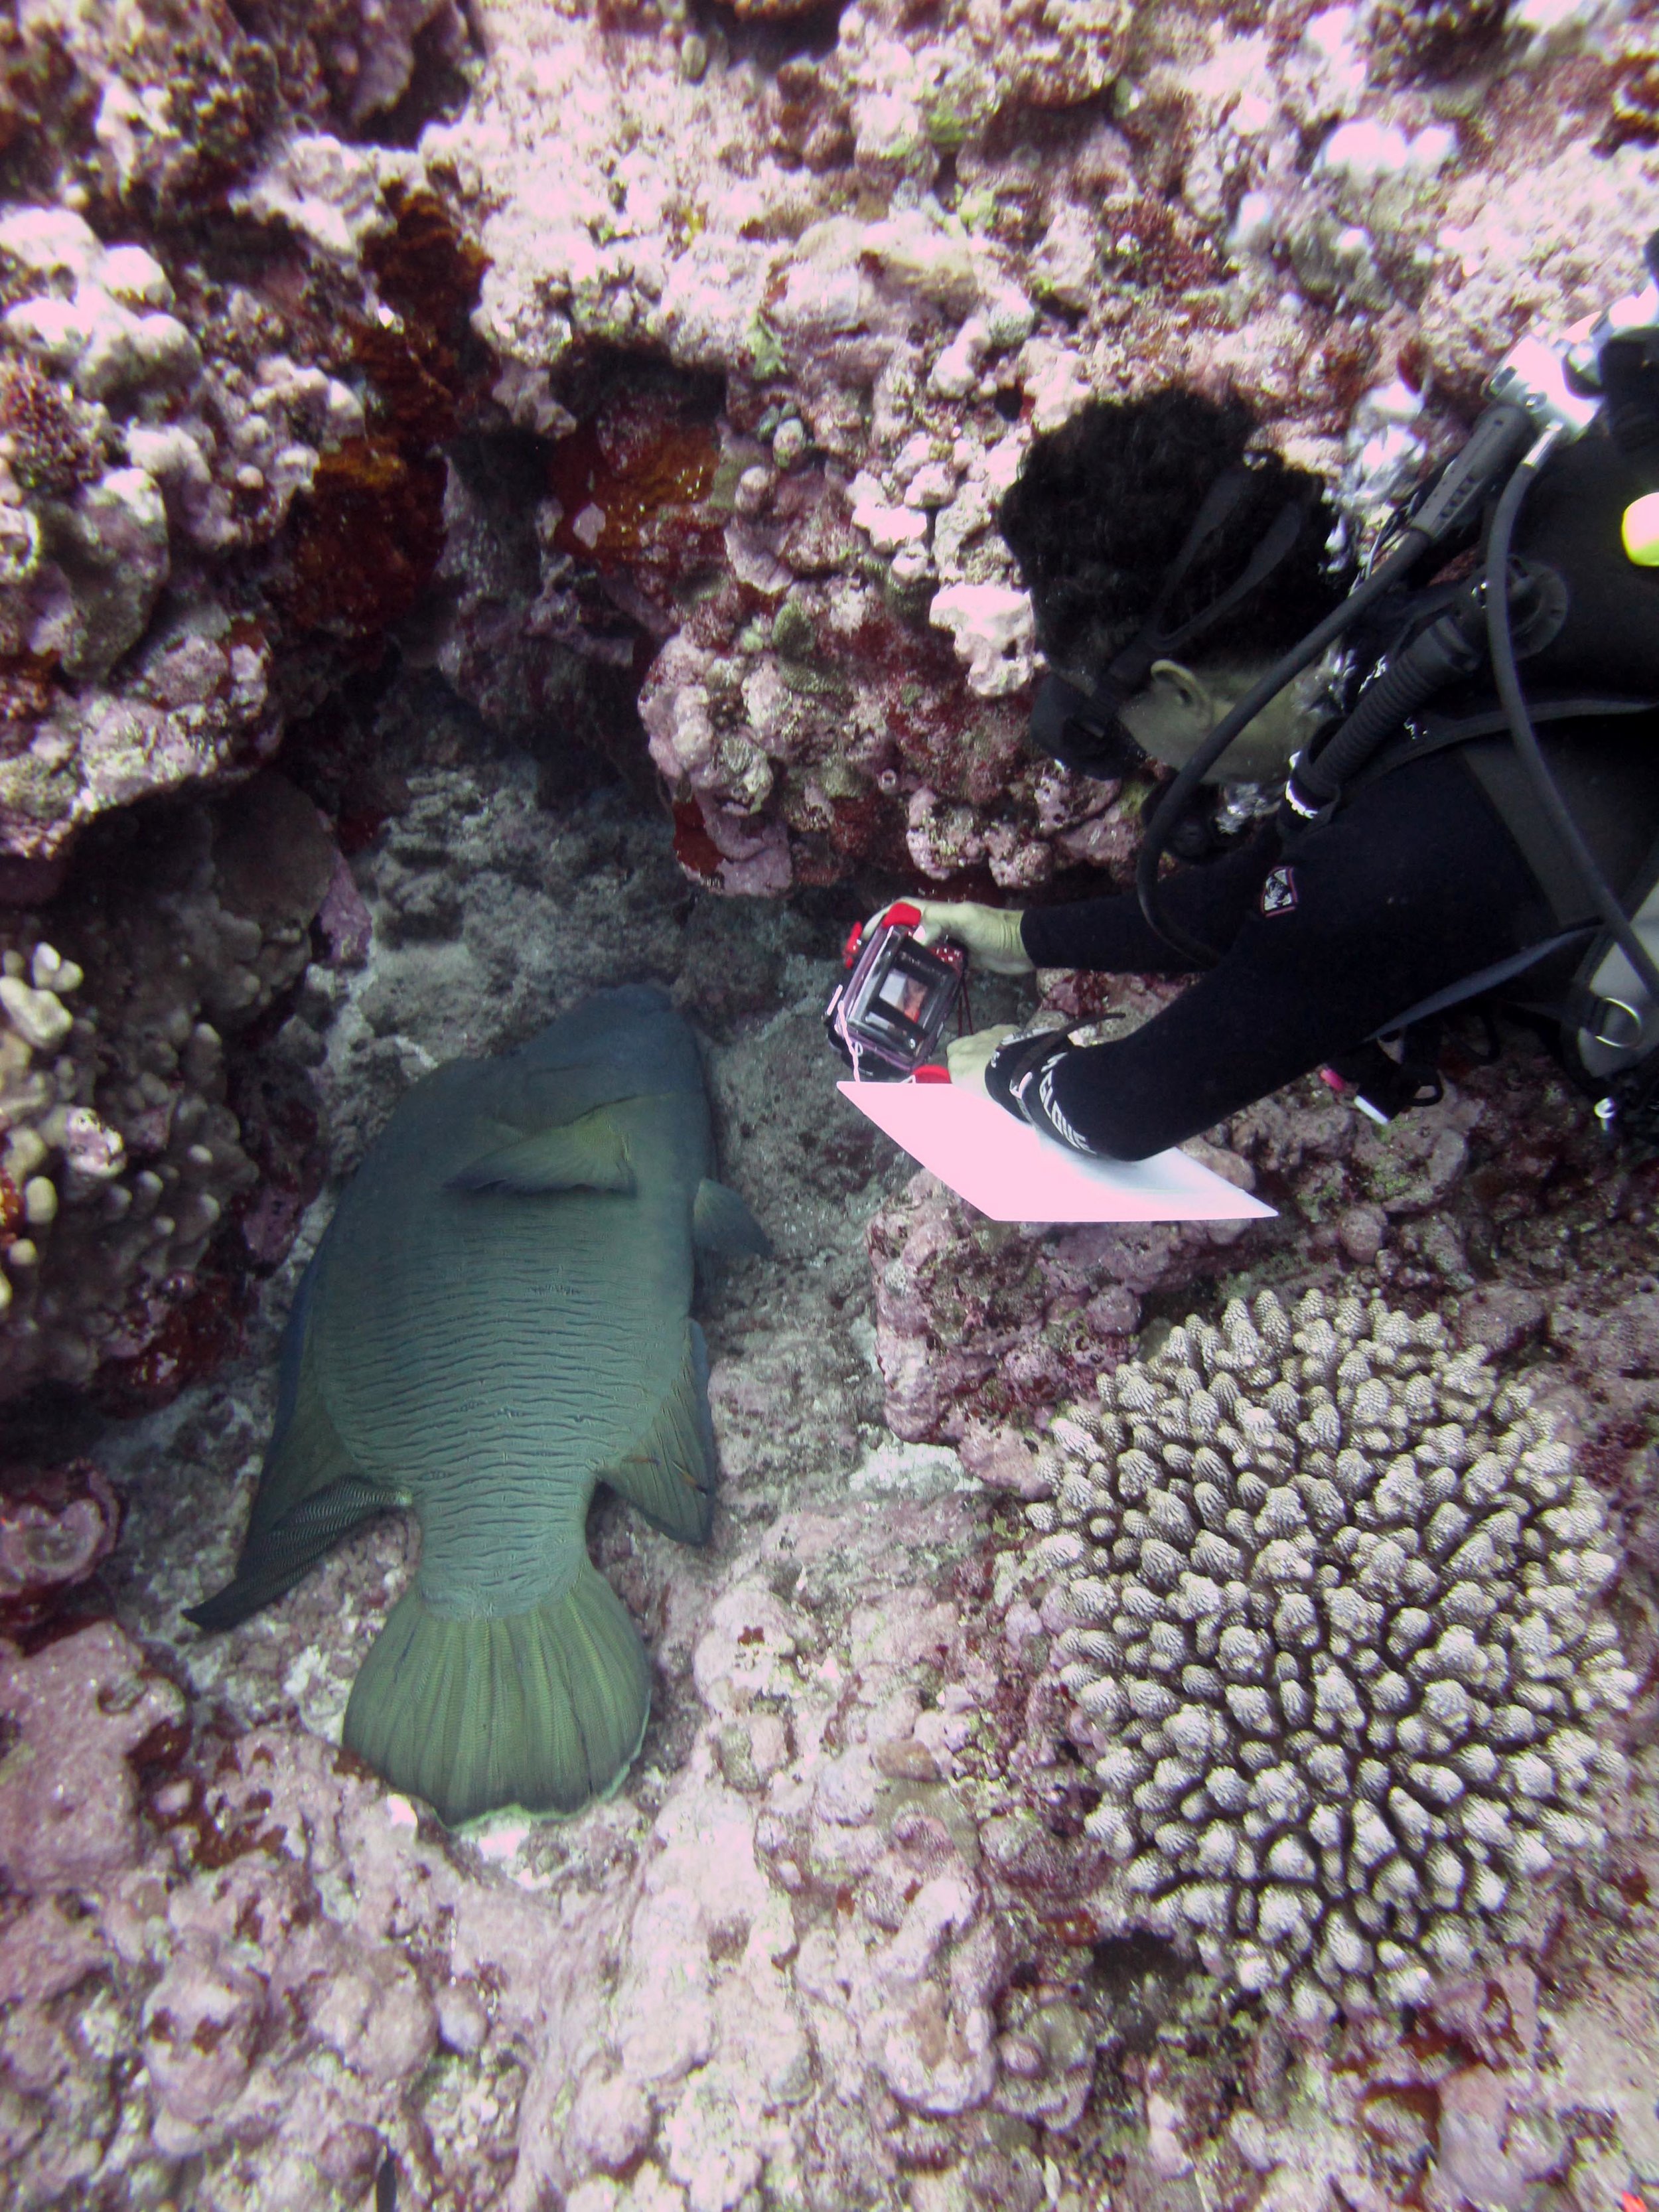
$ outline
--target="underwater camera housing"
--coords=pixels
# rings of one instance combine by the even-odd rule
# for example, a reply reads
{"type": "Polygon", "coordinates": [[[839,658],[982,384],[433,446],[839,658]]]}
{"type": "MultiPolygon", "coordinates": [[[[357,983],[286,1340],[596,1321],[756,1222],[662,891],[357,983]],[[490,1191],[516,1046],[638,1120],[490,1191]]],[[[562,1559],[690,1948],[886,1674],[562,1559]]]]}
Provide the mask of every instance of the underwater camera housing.
{"type": "Polygon", "coordinates": [[[963,948],[947,940],[935,950],[922,946],[913,934],[922,919],[919,909],[902,900],[888,908],[873,927],[854,929],[845,949],[844,966],[849,971],[831,994],[823,1015],[826,1033],[860,1079],[896,1080],[909,1077],[933,1055],[963,990],[967,955],[963,948]]]}

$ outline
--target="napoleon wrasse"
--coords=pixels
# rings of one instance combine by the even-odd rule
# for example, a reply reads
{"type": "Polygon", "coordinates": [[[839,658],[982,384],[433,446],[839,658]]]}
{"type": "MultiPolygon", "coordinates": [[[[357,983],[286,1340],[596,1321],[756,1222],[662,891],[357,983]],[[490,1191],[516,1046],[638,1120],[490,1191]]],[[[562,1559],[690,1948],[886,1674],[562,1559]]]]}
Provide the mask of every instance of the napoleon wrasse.
{"type": "Polygon", "coordinates": [[[690,1314],[697,1252],[764,1251],[765,1237],[738,1197],[714,1181],[711,1121],[695,1040],[660,990],[630,986],[598,994],[506,1058],[447,1064],[405,1097],[354,1178],[301,1281],[283,1338],[276,1419],[235,1579],[186,1617],[208,1631],[228,1628],[286,1592],[355,1526],[389,1508],[412,1508],[422,1531],[419,1569],[363,1661],[345,1713],[343,1741],[397,1788],[427,1799],[451,1826],[504,1806],[568,1814],[616,1785],[636,1753],[649,1714],[650,1666],[632,1620],[587,1557],[584,1530],[594,1486],[604,1480],[671,1536],[701,1544],[709,1533],[716,1471],[703,1335],[690,1314]]]}

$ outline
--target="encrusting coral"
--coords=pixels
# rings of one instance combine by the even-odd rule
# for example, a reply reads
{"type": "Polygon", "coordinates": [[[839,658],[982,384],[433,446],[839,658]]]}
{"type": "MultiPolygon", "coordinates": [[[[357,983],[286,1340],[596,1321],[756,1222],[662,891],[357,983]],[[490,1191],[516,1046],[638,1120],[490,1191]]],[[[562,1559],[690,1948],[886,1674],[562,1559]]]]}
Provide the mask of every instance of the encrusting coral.
{"type": "Polygon", "coordinates": [[[1522,1382],[1499,1382],[1480,1352],[1453,1349],[1442,1322],[1310,1291],[1288,1313],[1271,1293],[1229,1304],[1219,1328],[1192,1317],[1153,1354],[1101,1379],[1099,1407],[1067,1408],[1049,1428],[1054,1498],[1029,1507],[1039,1565],[1056,1577],[1044,1617],[1059,1628],[1051,1662],[1094,1727],[1101,1801],[1086,1826],[1121,1861],[1124,1921],[1194,1945],[1212,1973],[1314,2026],[1334,2014],[1415,2002],[1525,1926],[1525,1886],[1605,1842],[1603,1803],[1626,1772],[1609,1727],[1635,1685],[1595,1598],[1617,1571],[1601,1503],[1522,1382]]]}

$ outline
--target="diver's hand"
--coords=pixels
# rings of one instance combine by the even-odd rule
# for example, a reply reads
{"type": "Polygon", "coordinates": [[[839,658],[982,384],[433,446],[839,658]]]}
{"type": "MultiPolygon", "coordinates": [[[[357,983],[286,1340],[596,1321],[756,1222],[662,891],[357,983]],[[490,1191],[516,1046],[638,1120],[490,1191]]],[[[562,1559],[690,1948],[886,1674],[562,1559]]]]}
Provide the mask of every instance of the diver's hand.
{"type": "Polygon", "coordinates": [[[985,1069],[998,1047],[1018,1031],[1018,1025],[1004,1023],[956,1038],[947,1048],[946,1060],[952,1084],[985,1094],[985,1069]]]}
{"type": "MultiPolygon", "coordinates": [[[[922,918],[915,935],[922,945],[931,945],[948,938],[964,946],[975,965],[988,973],[1011,975],[1031,973],[1036,965],[1024,949],[1021,935],[1022,912],[970,902],[945,902],[908,897],[903,902],[916,908],[922,918]]],[[[866,933],[880,921],[889,907],[884,906],[866,925],[866,933]]]]}

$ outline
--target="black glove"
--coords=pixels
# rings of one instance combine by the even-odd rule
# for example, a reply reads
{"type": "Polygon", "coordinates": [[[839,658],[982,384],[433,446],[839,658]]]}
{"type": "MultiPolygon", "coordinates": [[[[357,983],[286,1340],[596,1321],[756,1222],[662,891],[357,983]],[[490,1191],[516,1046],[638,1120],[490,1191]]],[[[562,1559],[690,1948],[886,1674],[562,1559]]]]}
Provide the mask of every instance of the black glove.
{"type": "Polygon", "coordinates": [[[984,1079],[987,1094],[1009,1113],[1035,1125],[1038,1117],[1027,1107],[1027,1099],[1035,1100],[1035,1086],[1046,1069],[1072,1048],[1068,1031],[1046,1030],[1014,1036],[995,1049],[985,1068],[984,1079]]]}

